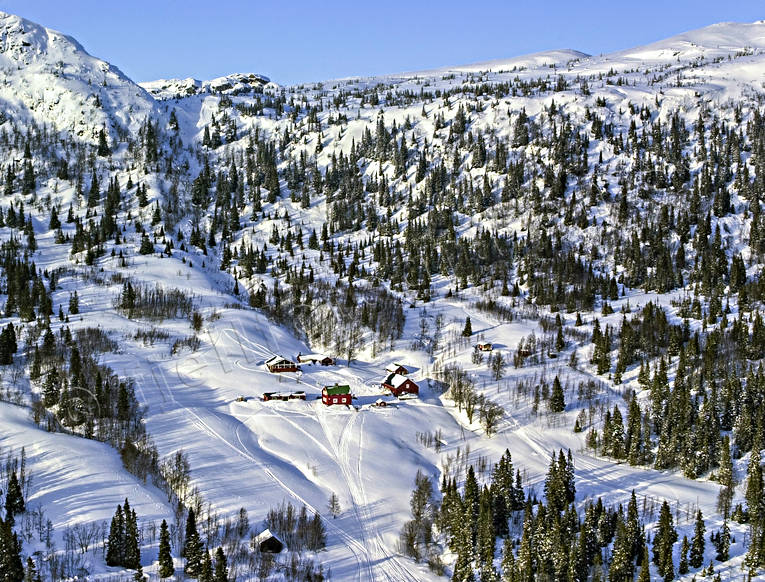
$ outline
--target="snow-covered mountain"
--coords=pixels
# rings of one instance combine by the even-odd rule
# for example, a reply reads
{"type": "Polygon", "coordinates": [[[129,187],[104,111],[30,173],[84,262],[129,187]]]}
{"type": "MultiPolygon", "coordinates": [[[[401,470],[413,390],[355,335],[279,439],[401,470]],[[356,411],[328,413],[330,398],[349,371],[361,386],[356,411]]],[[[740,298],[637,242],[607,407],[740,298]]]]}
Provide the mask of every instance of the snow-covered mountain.
{"type": "Polygon", "coordinates": [[[267,85],[270,81],[267,77],[252,73],[235,73],[210,80],[202,81],[193,78],[181,79],[163,79],[139,84],[158,100],[175,99],[206,93],[226,94],[231,95],[244,94],[262,91],[263,86],[267,85]]]}
{"type": "MultiPolygon", "coordinates": [[[[472,537],[440,512],[474,504],[486,536],[488,515],[510,511],[492,471],[508,449],[524,495],[549,502],[545,478],[554,452],[571,450],[576,484],[571,521],[590,528],[595,499],[606,504],[595,531],[531,535],[526,529],[562,520],[530,520],[517,501],[506,532],[519,569],[530,563],[554,580],[581,542],[597,539],[602,567],[615,565],[624,511],[635,494],[650,545],[656,544],[660,505],[670,503],[679,537],[693,538],[696,510],[703,511],[707,536],[730,526],[734,539],[725,558],[708,541],[700,556],[729,580],[741,575],[753,525],[744,519],[757,419],[765,416],[765,384],[747,371],[765,359],[760,276],[765,266],[765,230],[760,215],[765,189],[765,22],[717,24],[633,49],[595,56],[565,49],[440,69],[281,86],[258,74],[238,73],[210,80],[170,79],[136,84],[107,62],[92,57],[73,39],[13,15],[0,15],[0,192],[0,329],[0,452],[9,458],[25,448],[30,481],[26,516],[17,518],[25,556],[33,556],[51,574],[106,581],[135,574],[105,562],[107,521],[127,495],[142,521],[141,560],[145,574],[158,581],[159,522],[169,522],[177,572],[188,510],[194,507],[206,544],[224,548],[236,580],[303,581],[322,564],[336,581],[437,581],[474,565],[484,580],[509,566],[484,538],[472,553],[472,537]],[[270,562],[250,545],[285,501],[322,516],[327,548],[305,550],[303,574],[283,555],[270,562]],[[303,364],[301,372],[272,373],[265,362],[276,356],[295,360],[308,353],[332,356],[338,365],[303,364]],[[391,370],[403,367],[419,388],[418,399],[396,398],[382,386],[391,370]],[[349,386],[353,406],[325,406],[322,388],[349,386]],[[470,466],[484,492],[479,503],[466,493],[470,466]],[[116,147],[97,146],[100,128],[107,128],[116,147]],[[428,482],[433,486],[429,502],[413,512],[428,482]],[[62,131],[53,138],[38,129],[43,123],[62,131]],[[730,511],[721,509],[721,489],[730,495],[730,511]],[[466,501],[453,504],[450,480],[466,501]]],[[[583,576],[606,576],[592,555],[583,576]]],[[[630,556],[634,572],[647,566],[653,580],[665,575],[630,556]]],[[[682,559],[680,542],[669,545],[675,565],[682,559]]],[[[683,578],[702,575],[694,565],[683,578]]],[[[476,518],[466,510],[459,524],[476,518]]]]}
{"type": "Polygon", "coordinates": [[[158,107],[147,92],[124,75],[118,68],[103,60],[93,57],[73,38],[15,15],[0,12],[0,69],[3,73],[0,88],[0,108],[7,119],[20,121],[28,119],[70,132],[77,137],[90,141],[97,139],[98,132],[103,126],[115,139],[119,133],[135,132],[148,117],[157,116],[158,107]]]}

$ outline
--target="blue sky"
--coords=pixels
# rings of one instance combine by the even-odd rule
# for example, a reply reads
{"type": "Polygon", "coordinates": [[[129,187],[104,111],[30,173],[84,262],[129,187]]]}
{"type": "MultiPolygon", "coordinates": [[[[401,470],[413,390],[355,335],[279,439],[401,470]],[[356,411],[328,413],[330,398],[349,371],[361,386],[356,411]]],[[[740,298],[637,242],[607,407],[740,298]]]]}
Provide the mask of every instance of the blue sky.
{"type": "Polygon", "coordinates": [[[675,0],[630,2],[593,0],[532,2],[515,0],[477,2],[444,0],[433,2],[390,0],[375,2],[286,0],[282,2],[170,0],[0,0],[0,8],[76,37],[90,53],[115,64],[136,81],[173,77],[210,78],[233,72],[263,73],[282,85],[341,77],[408,71],[508,57],[554,48],[571,48],[593,54],[627,48],[721,21],[752,21],[765,18],[765,5],[759,0],[675,0]]]}

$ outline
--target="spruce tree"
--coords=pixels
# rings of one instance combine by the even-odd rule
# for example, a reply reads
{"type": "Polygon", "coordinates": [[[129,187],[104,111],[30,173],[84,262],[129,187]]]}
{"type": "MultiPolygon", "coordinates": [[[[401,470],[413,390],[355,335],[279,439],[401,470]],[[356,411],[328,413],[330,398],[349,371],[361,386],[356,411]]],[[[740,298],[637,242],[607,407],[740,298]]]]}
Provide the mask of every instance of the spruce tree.
{"type": "Polygon", "coordinates": [[[633,564],[631,558],[631,540],[625,522],[618,513],[618,522],[616,528],[616,532],[609,569],[609,582],[620,582],[624,580],[631,580],[633,575],[633,564]]]}
{"type": "Polygon", "coordinates": [[[689,544],[687,536],[683,536],[681,544],[680,555],[680,559],[678,567],[678,573],[682,575],[688,573],[689,569],[689,562],[688,558],[689,550],[689,544]]]}
{"type": "Polygon", "coordinates": [[[462,332],[462,336],[465,337],[470,337],[472,334],[472,326],[470,316],[467,316],[464,327],[462,332]]]}
{"type": "Polygon", "coordinates": [[[726,521],[724,521],[722,528],[717,534],[715,545],[717,551],[715,559],[720,562],[726,562],[729,558],[729,552],[731,540],[730,529],[726,521]]]}
{"type": "Polygon", "coordinates": [[[673,524],[673,520],[670,507],[666,499],[661,506],[658,527],[653,543],[653,560],[665,580],[671,580],[674,576],[674,568],[672,552],[673,546],[678,539],[678,535],[673,524]]]}
{"type": "Polygon", "coordinates": [[[70,295],[69,302],[68,306],[69,314],[74,315],[79,314],[79,299],[78,294],[76,289],[72,295],[70,295]]]}
{"type": "Polygon", "coordinates": [[[705,540],[704,536],[706,531],[705,524],[703,519],[701,510],[698,510],[697,512],[692,541],[690,552],[690,556],[689,563],[692,568],[699,568],[703,566],[705,545],[705,540]]]}
{"type": "Polygon", "coordinates": [[[561,383],[557,375],[556,375],[553,382],[553,386],[550,401],[550,410],[555,413],[559,413],[565,411],[565,398],[561,383]]]}
{"type": "Polygon", "coordinates": [[[227,560],[222,547],[218,547],[215,556],[215,565],[214,582],[228,582],[228,569],[227,560]]]}
{"type": "Polygon", "coordinates": [[[192,577],[197,577],[201,569],[204,550],[197,530],[194,509],[190,509],[187,517],[185,534],[185,544],[181,554],[182,557],[186,558],[186,562],[184,570],[186,574],[192,577]]]}
{"type": "Polygon", "coordinates": [[[25,504],[21,487],[15,469],[11,474],[7,487],[5,503],[6,518],[13,524],[13,517],[22,513],[25,511],[25,504]]]}
{"type": "Polygon", "coordinates": [[[140,567],[140,557],[139,534],[137,522],[137,517],[135,511],[130,506],[126,498],[123,510],[125,521],[125,528],[124,555],[123,564],[125,568],[136,569],[140,567]]]}
{"type": "Polygon", "coordinates": [[[745,495],[751,523],[751,539],[745,562],[746,566],[755,570],[765,565],[765,496],[763,484],[763,472],[761,463],[759,438],[756,437],[751,451],[747,475],[748,475],[745,495]]]}
{"type": "Polygon", "coordinates": [[[122,566],[124,563],[125,537],[125,520],[122,506],[118,504],[115,514],[112,519],[107,543],[106,564],[109,566],[122,566]]]}
{"type": "Polygon", "coordinates": [[[175,571],[171,551],[170,536],[166,520],[163,519],[160,528],[160,536],[158,560],[159,564],[159,576],[162,578],[166,578],[172,576],[175,571]]]}
{"type": "Polygon", "coordinates": [[[209,552],[206,548],[203,553],[203,557],[200,572],[198,578],[198,582],[214,582],[214,576],[212,560],[209,552]]]}
{"type": "Polygon", "coordinates": [[[24,578],[24,568],[21,556],[22,547],[15,532],[13,531],[10,519],[5,521],[0,518],[0,582],[23,582],[24,578]]]}
{"type": "Polygon", "coordinates": [[[473,546],[472,535],[469,523],[465,519],[458,525],[459,531],[458,536],[457,559],[454,568],[451,580],[453,582],[475,582],[475,579],[472,562],[473,554],[473,546]]]}
{"type": "Polygon", "coordinates": [[[148,235],[144,233],[141,240],[141,244],[139,249],[139,253],[143,255],[148,255],[154,253],[154,246],[151,241],[148,235]]]}
{"type": "Polygon", "coordinates": [[[630,501],[628,505],[626,525],[630,542],[630,558],[633,563],[640,562],[641,556],[645,542],[645,538],[642,524],[639,519],[638,506],[635,491],[632,490],[630,501]]]}
{"type": "Polygon", "coordinates": [[[651,578],[649,556],[648,548],[644,545],[643,552],[643,557],[641,563],[640,572],[638,578],[638,582],[651,582],[651,578]]]}
{"type": "Polygon", "coordinates": [[[40,574],[32,558],[28,557],[27,559],[26,568],[24,579],[24,582],[42,582],[40,574]]]}
{"type": "Polygon", "coordinates": [[[105,128],[102,127],[99,131],[98,138],[98,142],[97,155],[104,157],[108,156],[111,152],[108,144],[106,135],[105,128]]]}
{"type": "Polygon", "coordinates": [[[516,582],[515,561],[513,553],[513,546],[509,537],[504,540],[502,552],[502,560],[501,564],[502,574],[501,582],[516,582]]]}
{"type": "Polygon", "coordinates": [[[735,482],[730,447],[730,439],[728,435],[725,435],[722,440],[720,459],[720,465],[717,474],[717,479],[721,486],[718,496],[717,509],[726,519],[729,515],[735,487],[735,482]]]}

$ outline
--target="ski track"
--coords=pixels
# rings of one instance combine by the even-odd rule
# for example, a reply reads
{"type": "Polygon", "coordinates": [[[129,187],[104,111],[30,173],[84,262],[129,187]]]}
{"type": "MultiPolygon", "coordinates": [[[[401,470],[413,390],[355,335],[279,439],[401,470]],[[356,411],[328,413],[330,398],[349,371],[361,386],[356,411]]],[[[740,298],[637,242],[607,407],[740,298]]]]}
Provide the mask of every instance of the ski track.
{"type": "MultiPolygon", "coordinates": [[[[175,397],[170,386],[159,387],[161,394],[168,410],[173,403],[177,408],[184,411],[191,419],[191,423],[214,439],[219,441],[253,464],[296,501],[306,506],[309,511],[320,514],[316,508],[275,474],[272,469],[254,456],[242,439],[239,430],[245,423],[241,422],[239,427],[234,432],[238,442],[238,446],[212,428],[195,410],[178,401],[175,397]]],[[[373,567],[367,547],[366,540],[362,538],[361,542],[331,521],[324,518],[326,528],[337,536],[350,551],[357,564],[355,579],[359,582],[364,582],[375,579],[373,567]],[[368,577],[363,576],[364,569],[368,572],[368,577]]],[[[321,443],[292,421],[288,421],[321,446],[327,450],[321,443]]],[[[360,531],[364,532],[364,526],[359,518],[360,531]]],[[[277,413],[278,416],[287,420],[284,415],[277,413]]]]}

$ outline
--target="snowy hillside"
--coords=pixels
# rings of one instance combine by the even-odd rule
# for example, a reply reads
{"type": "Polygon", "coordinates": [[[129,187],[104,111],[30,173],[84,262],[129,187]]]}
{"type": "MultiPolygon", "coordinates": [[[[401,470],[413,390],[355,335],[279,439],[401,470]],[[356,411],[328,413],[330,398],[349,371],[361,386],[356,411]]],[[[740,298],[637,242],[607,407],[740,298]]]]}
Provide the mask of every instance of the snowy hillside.
{"type": "Polygon", "coordinates": [[[12,475],[20,474],[26,507],[0,511],[0,559],[29,558],[44,580],[117,580],[205,578],[204,560],[237,581],[360,581],[664,579],[765,579],[765,515],[760,458],[765,428],[765,325],[762,320],[765,235],[761,206],[765,201],[765,22],[716,25],[606,56],[563,50],[433,70],[281,86],[256,73],[136,83],[62,34],[5,13],[0,18],[1,87],[0,252],[0,489],[13,492],[12,475]],[[119,515],[127,498],[137,520],[119,515]],[[287,547],[272,555],[262,541],[287,547]],[[349,392],[352,404],[331,404],[349,392]]]}
{"type": "Polygon", "coordinates": [[[66,130],[80,138],[90,141],[96,140],[98,131],[103,127],[116,138],[119,133],[135,132],[146,118],[156,115],[157,109],[150,96],[115,67],[107,62],[90,56],[80,44],[70,37],[11,14],[0,13],[0,66],[4,78],[0,93],[0,101],[6,119],[17,121],[28,119],[40,124],[45,123],[59,130],[66,130]]]}

